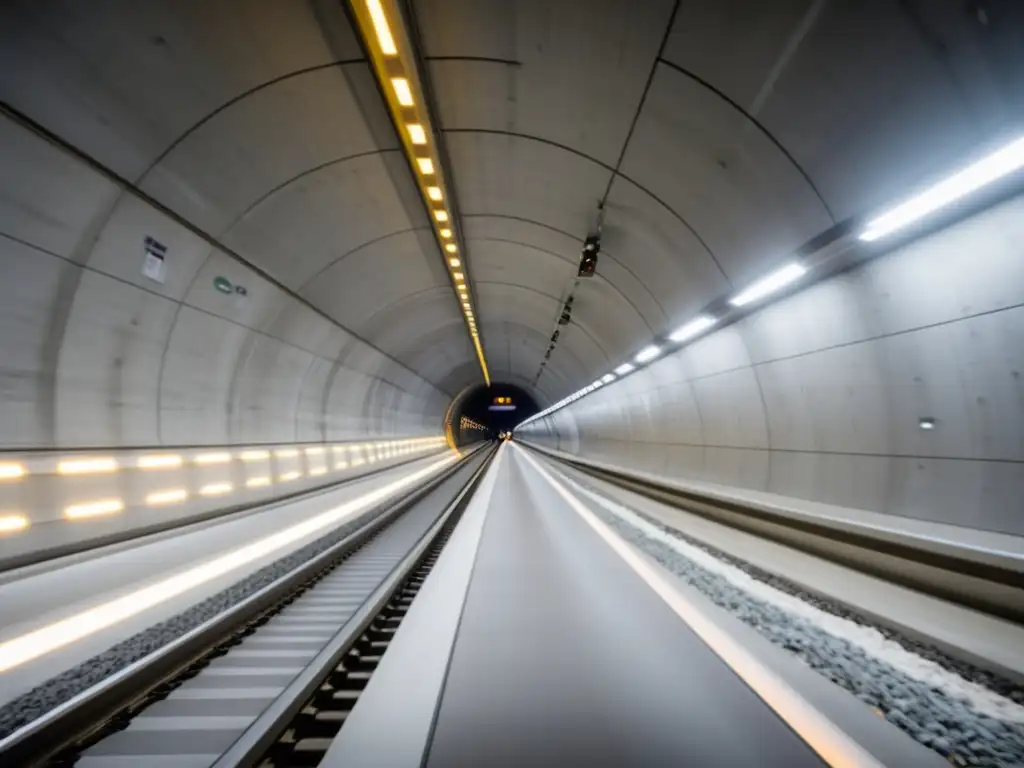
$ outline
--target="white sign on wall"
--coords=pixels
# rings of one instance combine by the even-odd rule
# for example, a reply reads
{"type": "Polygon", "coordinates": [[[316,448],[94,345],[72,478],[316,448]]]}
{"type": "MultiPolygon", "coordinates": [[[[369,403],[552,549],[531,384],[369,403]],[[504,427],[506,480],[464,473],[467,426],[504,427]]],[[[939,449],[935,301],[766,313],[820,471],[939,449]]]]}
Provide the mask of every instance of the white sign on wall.
{"type": "Polygon", "coordinates": [[[167,247],[154,239],[147,236],[144,240],[144,260],[142,268],[142,274],[148,278],[162,284],[166,281],[166,260],[167,247]]]}

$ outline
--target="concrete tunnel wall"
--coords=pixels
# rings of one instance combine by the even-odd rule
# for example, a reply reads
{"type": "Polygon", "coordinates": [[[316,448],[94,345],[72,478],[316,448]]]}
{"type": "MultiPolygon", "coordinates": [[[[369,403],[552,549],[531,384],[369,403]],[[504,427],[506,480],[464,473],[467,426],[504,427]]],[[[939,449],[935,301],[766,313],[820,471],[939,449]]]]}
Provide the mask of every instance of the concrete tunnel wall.
{"type": "Polygon", "coordinates": [[[930,521],[1024,535],[1024,229],[1024,195],[1011,200],[781,300],[668,355],[641,370],[519,430],[521,437],[583,457],[670,477],[702,481],[930,521]],[[921,418],[936,419],[934,430],[920,429],[921,418]]]}
{"type": "Polygon", "coordinates": [[[443,450],[443,417],[450,398],[415,373],[349,333],[75,155],[9,119],[0,117],[0,140],[6,162],[0,180],[0,450],[0,564],[8,566],[49,551],[91,543],[301,491],[443,450]],[[141,274],[146,236],[166,246],[169,257],[165,283],[157,283],[141,274]],[[100,457],[118,468],[62,477],[59,462],[77,457],[100,457]],[[138,470],[139,459],[157,447],[173,447],[180,465],[138,470]],[[78,522],[68,516],[72,506],[107,505],[107,509],[78,522]],[[246,295],[221,293],[212,284],[217,275],[245,288],[246,295]],[[205,454],[213,462],[200,464],[203,446],[237,446],[235,452],[205,454]]]}
{"type": "Polygon", "coordinates": [[[449,397],[400,364],[361,341],[156,208],[60,148],[6,118],[0,119],[0,142],[5,148],[5,169],[0,184],[0,325],[4,340],[0,380],[0,447],[8,449],[236,444],[321,441],[440,434],[449,397]],[[169,249],[167,279],[162,285],[142,275],[143,241],[149,235],[169,249]],[[212,284],[217,275],[245,288],[247,296],[221,294],[212,284]]]}
{"type": "MultiPolygon", "coordinates": [[[[77,448],[102,450],[161,445],[299,445],[439,434],[451,394],[480,376],[438,246],[425,233],[429,221],[357,39],[340,4],[256,2],[139,5],[120,1],[83,11],[60,4],[12,3],[3,15],[3,103],[93,160],[93,165],[6,116],[0,118],[5,173],[0,181],[0,444],[17,460],[77,448]],[[169,248],[167,282],[142,277],[143,241],[148,235],[169,248]],[[216,275],[248,289],[244,299],[213,288],[216,275]]],[[[1012,21],[982,31],[940,8],[913,16],[890,4],[829,4],[761,108],[745,111],[805,10],[739,15],[715,3],[651,4],[569,2],[555,15],[543,4],[503,4],[501,13],[466,14],[458,3],[415,2],[463,220],[467,261],[493,377],[537,387],[538,399],[557,399],[612,367],[651,337],[774,266],[775,260],[834,224],[875,210],[1018,124],[1020,80],[1012,21]],[[535,377],[600,195],[607,195],[604,249],[597,279],[586,282],[550,365],[535,377]],[[519,63],[502,75],[479,51],[519,63]],[[949,55],[936,60],[927,26],[949,55]],[[509,86],[517,100],[490,98],[509,86]],[[577,46],[582,23],[592,44],[577,46]],[[585,107],[601,104],[600,121],[585,107]]],[[[748,488],[984,527],[1019,529],[1011,504],[1019,488],[1020,416],[1016,326],[989,327],[1019,303],[1019,256],[994,251],[993,241],[1014,237],[1013,221],[933,236],[982,242],[981,255],[891,256],[771,307],[574,406],[554,420],[563,446],[626,464],[748,488]],[[977,348],[951,345],[968,326],[987,336],[977,348]],[[915,425],[922,414],[939,418],[939,429],[925,435],[915,425]]],[[[0,512],[61,509],[14,480],[0,483],[0,512]]]]}

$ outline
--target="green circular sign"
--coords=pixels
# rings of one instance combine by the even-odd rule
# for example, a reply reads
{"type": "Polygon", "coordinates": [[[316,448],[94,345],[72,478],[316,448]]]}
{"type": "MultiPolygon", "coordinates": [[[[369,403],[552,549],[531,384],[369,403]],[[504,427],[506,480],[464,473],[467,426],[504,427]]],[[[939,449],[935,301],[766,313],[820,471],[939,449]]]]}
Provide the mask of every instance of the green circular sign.
{"type": "Polygon", "coordinates": [[[225,294],[230,294],[234,292],[234,287],[228,279],[222,276],[218,276],[213,279],[213,285],[215,289],[225,294]]]}

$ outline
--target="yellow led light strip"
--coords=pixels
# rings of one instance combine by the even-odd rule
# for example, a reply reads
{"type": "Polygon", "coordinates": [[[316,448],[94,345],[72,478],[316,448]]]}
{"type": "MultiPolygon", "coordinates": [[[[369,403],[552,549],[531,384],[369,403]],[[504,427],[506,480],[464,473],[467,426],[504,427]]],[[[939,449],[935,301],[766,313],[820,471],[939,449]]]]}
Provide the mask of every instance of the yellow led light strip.
{"type": "Polygon", "coordinates": [[[481,342],[472,300],[465,277],[465,253],[459,242],[458,228],[453,226],[455,215],[445,180],[410,40],[395,0],[348,0],[371,60],[377,78],[430,216],[434,233],[475,349],[486,384],[490,387],[490,376],[481,342]]]}
{"type": "Polygon", "coordinates": [[[445,440],[448,446],[456,455],[461,457],[461,453],[458,448],[455,442],[452,428],[453,424],[453,414],[455,409],[456,403],[460,401],[462,395],[469,387],[467,386],[464,390],[450,402],[444,418],[444,433],[445,440]]]}

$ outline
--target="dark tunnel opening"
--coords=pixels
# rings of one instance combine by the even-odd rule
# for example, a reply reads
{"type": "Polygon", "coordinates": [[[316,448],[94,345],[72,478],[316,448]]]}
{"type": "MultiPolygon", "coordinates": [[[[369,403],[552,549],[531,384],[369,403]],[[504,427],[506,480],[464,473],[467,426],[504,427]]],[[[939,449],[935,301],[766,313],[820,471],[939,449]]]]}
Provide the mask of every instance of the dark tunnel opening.
{"type": "Polygon", "coordinates": [[[481,439],[495,439],[502,432],[510,431],[519,423],[537,413],[540,409],[533,397],[524,389],[513,384],[493,383],[490,387],[480,386],[467,392],[453,410],[452,429],[458,444],[465,444],[481,439]]]}

